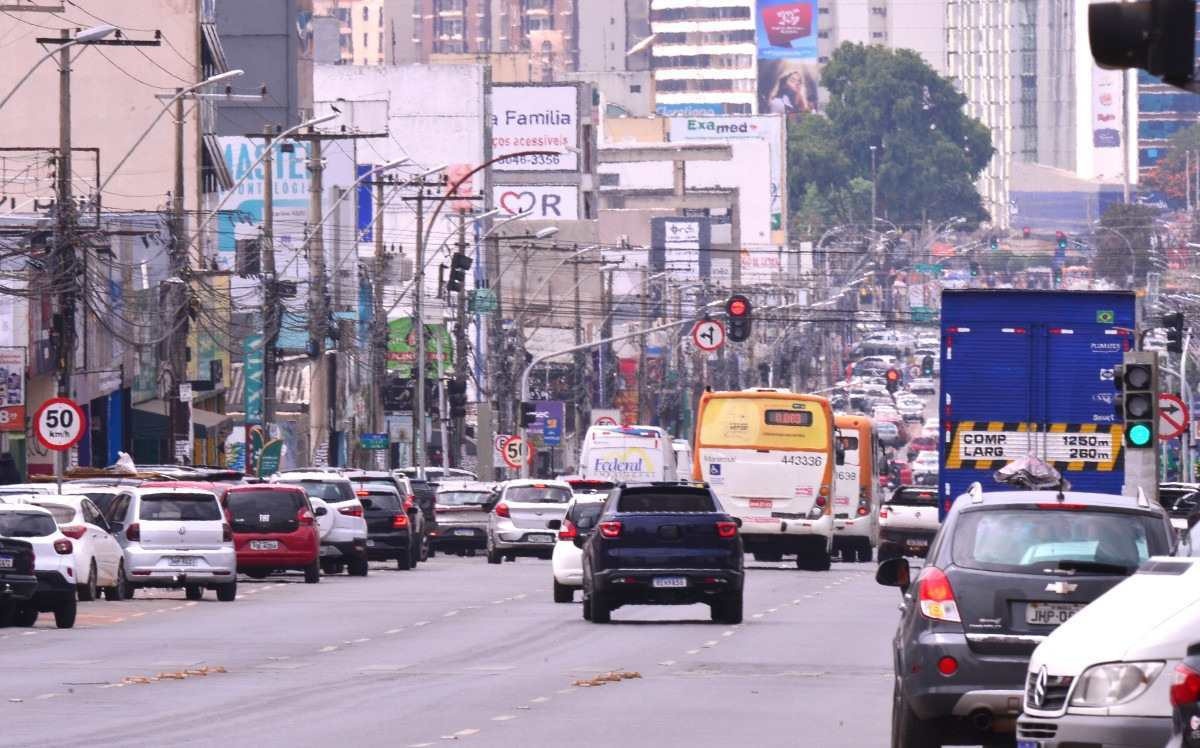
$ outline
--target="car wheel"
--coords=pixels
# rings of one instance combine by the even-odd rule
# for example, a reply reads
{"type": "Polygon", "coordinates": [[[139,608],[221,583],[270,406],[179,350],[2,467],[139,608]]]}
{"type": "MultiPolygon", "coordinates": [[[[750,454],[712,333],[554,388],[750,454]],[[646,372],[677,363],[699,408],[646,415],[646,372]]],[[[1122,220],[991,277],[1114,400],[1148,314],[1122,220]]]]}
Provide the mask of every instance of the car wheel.
{"type": "Polygon", "coordinates": [[[561,584],[556,580],[553,581],[553,595],[555,603],[572,603],[574,599],[574,588],[561,584]]]}
{"type": "Polygon", "coordinates": [[[591,596],[584,589],[582,597],[582,616],[585,621],[592,621],[592,609],[591,596]]]}
{"type": "Polygon", "coordinates": [[[330,561],[322,560],[320,562],[321,569],[324,574],[330,575],[338,573],[337,564],[330,561]]]}
{"type": "Polygon", "coordinates": [[[319,583],[321,578],[321,567],[318,561],[315,561],[304,569],[305,583],[310,584],[319,583]]]}
{"type": "Polygon", "coordinates": [[[186,585],[185,590],[185,596],[187,600],[193,601],[197,601],[202,599],[204,591],[204,588],[199,585],[186,585]]]}
{"type": "Polygon", "coordinates": [[[105,596],[108,601],[112,602],[125,600],[132,596],[132,591],[128,586],[125,575],[125,568],[121,560],[118,567],[116,578],[114,585],[105,589],[105,596]]]}
{"type": "Polygon", "coordinates": [[[516,562],[517,558],[516,554],[508,554],[504,557],[508,562],[512,563],[516,562]]]}
{"type": "Polygon", "coordinates": [[[32,627],[36,622],[39,616],[39,612],[36,606],[32,605],[17,606],[14,612],[12,621],[13,625],[20,627],[32,627]]]}
{"type": "Polygon", "coordinates": [[[831,555],[827,552],[822,552],[818,554],[801,554],[797,556],[796,565],[798,569],[812,571],[828,571],[831,567],[831,555]]]}
{"type": "Polygon", "coordinates": [[[267,578],[271,571],[267,569],[251,569],[241,572],[249,577],[256,580],[261,580],[267,578]]]}
{"type": "Polygon", "coordinates": [[[429,536],[423,536],[421,542],[419,554],[421,562],[425,562],[434,555],[430,545],[429,536]]]}
{"type": "Polygon", "coordinates": [[[235,600],[237,596],[237,581],[221,585],[216,588],[217,599],[221,602],[230,602],[235,600]]]}
{"type": "Polygon", "coordinates": [[[594,623],[611,623],[611,609],[605,599],[599,593],[593,593],[591,600],[591,621],[594,623]]]}
{"type": "Polygon", "coordinates": [[[941,744],[933,725],[917,717],[910,707],[900,691],[898,683],[894,685],[892,723],[892,737],[891,744],[892,748],[940,748],[941,744]]]}
{"type": "Polygon", "coordinates": [[[712,605],[711,613],[713,621],[725,624],[734,625],[742,623],[743,619],[743,596],[739,593],[719,600],[712,605]]]}
{"type": "Polygon", "coordinates": [[[410,570],[413,566],[413,561],[411,553],[407,551],[396,557],[397,567],[400,570],[410,570]]]}
{"type": "Polygon", "coordinates": [[[863,539],[857,549],[856,560],[860,562],[871,562],[873,559],[873,549],[868,539],[863,539]]]}
{"type": "Polygon", "coordinates": [[[352,559],[348,562],[347,569],[350,576],[364,577],[368,575],[369,569],[368,560],[364,557],[352,559]]]}
{"type": "Polygon", "coordinates": [[[98,596],[97,577],[97,572],[94,559],[90,565],[88,578],[84,583],[77,585],[77,596],[79,601],[87,602],[96,600],[98,596]]]}
{"type": "Polygon", "coordinates": [[[62,629],[68,629],[73,628],[76,619],[77,607],[77,602],[74,596],[68,595],[61,600],[54,610],[54,615],[56,627],[62,629]]]}

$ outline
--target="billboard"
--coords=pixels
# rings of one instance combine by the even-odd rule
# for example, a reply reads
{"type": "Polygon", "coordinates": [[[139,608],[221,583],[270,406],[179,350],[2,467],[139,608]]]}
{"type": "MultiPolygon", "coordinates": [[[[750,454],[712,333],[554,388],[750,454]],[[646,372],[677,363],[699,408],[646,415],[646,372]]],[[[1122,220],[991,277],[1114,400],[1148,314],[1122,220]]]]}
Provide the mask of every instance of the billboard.
{"type": "MultiPolygon", "coordinates": [[[[417,342],[413,327],[413,319],[407,317],[389,321],[389,328],[387,363],[387,369],[398,374],[402,378],[410,378],[414,376],[417,342]]],[[[448,371],[453,365],[454,344],[447,326],[442,324],[425,324],[426,361],[428,365],[427,375],[437,376],[437,367],[439,360],[444,370],[448,371]]]]}
{"type": "Polygon", "coordinates": [[[709,218],[693,217],[661,217],[651,219],[651,234],[650,267],[657,272],[666,272],[669,280],[673,282],[689,282],[710,279],[712,273],[710,252],[711,244],[711,224],[709,218]]]}
{"type": "MultiPolygon", "coordinates": [[[[262,232],[264,182],[264,166],[259,163],[251,174],[251,167],[264,151],[264,141],[240,136],[219,137],[220,146],[228,169],[235,182],[247,177],[226,200],[217,221],[217,261],[220,269],[237,272],[245,267],[246,242],[256,240],[262,232]]],[[[273,156],[273,229],[277,272],[280,279],[307,280],[307,263],[302,254],[305,228],[308,222],[309,174],[306,165],[309,145],[301,140],[275,144],[273,156]]]]}
{"type": "Polygon", "coordinates": [[[492,151],[494,158],[529,150],[555,151],[556,155],[516,157],[499,161],[492,167],[494,171],[529,171],[552,172],[577,171],[579,167],[578,154],[572,150],[579,146],[579,88],[575,86],[499,85],[491,89],[492,151]]]}
{"type": "Polygon", "coordinates": [[[25,361],[26,349],[22,347],[0,347],[0,432],[11,431],[23,432],[25,428],[25,403],[26,399],[25,384],[25,361]]]}
{"type": "Polygon", "coordinates": [[[790,115],[818,111],[818,26],[819,20],[817,0],[757,0],[756,15],[756,29],[759,75],[758,86],[759,112],[790,115]]]}
{"type": "Polygon", "coordinates": [[[656,107],[656,113],[664,116],[679,117],[688,116],[686,117],[720,115],[725,112],[724,105],[719,103],[681,103],[677,104],[659,103],[656,107]]]}
{"type": "Polygon", "coordinates": [[[537,445],[551,447],[561,444],[565,420],[565,402],[557,400],[532,401],[533,408],[534,422],[526,428],[526,433],[537,445]]]}
{"type": "Polygon", "coordinates": [[[579,220],[579,204],[578,187],[571,185],[520,185],[518,186],[493,186],[492,204],[501,211],[500,218],[509,217],[527,211],[533,211],[528,220],[579,220]]]}
{"type": "Polygon", "coordinates": [[[1093,63],[1092,68],[1092,117],[1093,173],[1091,177],[1096,179],[1113,180],[1121,179],[1123,174],[1122,156],[1124,152],[1122,147],[1123,114],[1122,71],[1101,69],[1093,63]]]}

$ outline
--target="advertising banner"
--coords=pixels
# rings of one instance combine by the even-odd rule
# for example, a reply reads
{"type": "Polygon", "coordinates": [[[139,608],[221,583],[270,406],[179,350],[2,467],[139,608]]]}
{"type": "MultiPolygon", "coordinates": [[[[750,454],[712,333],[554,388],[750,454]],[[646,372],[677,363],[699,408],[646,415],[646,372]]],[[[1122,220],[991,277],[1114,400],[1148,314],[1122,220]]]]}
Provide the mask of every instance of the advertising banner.
{"type": "MultiPolygon", "coordinates": [[[[413,376],[417,345],[412,318],[403,318],[389,321],[389,331],[387,361],[387,370],[398,373],[401,378],[409,378],[413,376]]],[[[454,344],[447,325],[439,324],[425,324],[425,358],[431,374],[436,375],[436,367],[439,360],[438,341],[440,340],[442,366],[448,371],[453,365],[454,344]]]]}
{"type": "Polygon", "coordinates": [[[565,402],[556,400],[533,401],[534,409],[533,413],[535,420],[527,429],[527,434],[530,439],[545,446],[552,447],[561,444],[565,418],[565,402]]]}
{"type": "Polygon", "coordinates": [[[720,115],[725,113],[724,105],[717,103],[682,103],[678,104],[658,103],[656,107],[656,114],[672,117],[687,117],[720,115]]]}
{"type": "Polygon", "coordinates": [[[760,113],[791,114],[818,111],[818,0],[758,0],[756,11],[756,30],[759,65],[759,109],[760,113]]]}
{"type": "Polygon", "coordinates": [[[690,282],[709,278],[711,273],[711,259],[708,251],[711,247],[711,225],[709,219],[696,217],[661,217],[651,219],[652,246],[650,252],[650,268],[657,272],[667,272],[669,281],[680,282],[690,282]]]}
{"type": "Polygon", "coordinates": [[[246,337],[244,355],[244,389],[245,423],[250,424],[263,424],[264,346],[264,336],[260,334],[253,334],[246,337]]]}
{"type": "Polygon", "coordinates": [[[1094,168],[1093,179],[1120,179],[1122,175],[1122,156],[1124,151],[1122,147],[1122,71],[1102,69],[1092,64],[1092,130],[1094,154],[1093,158],[1094,168]]]}
{"type": "Polygon", "coordinates": [[[500,218],[509,217],[532,210],[529,220],[579,220],[579,205],[578,188],[572,185],[523,185],[519,186],[494,186],[492,204],[501,211],[500,218]]]}
{"type": "Polygon", "coordinates": [[[577,171],[579,167],[578,154],[572,150],[578,146],[579,128],[579,89],[573,86],[496,85],[491,91],[492,130],[492,150],[494,158],[529,150],[556,151],[558,155],[516,157],[499,161],[492,167],[494,171],[543,171],[548,172],[577,171]]]}
{"type": "Polygon", "coordinates": [[[0,347],[0,432],[13,431],[23,432],[25,428],[25,413],[26,391],[25,374],[26,366],[25,361],[26,351],[25,347],[0,347]]]}
{"type": "MultiPolygon", "coordinates": [[[[264,150],[264,141],[239,136],[219,137],[226,165],[235,182],[249,174],[226,201],[217,221],[217,260],[220,269],[237,271],[239,263],[247,251],[244,242],[255,240],[261,235],[265,183],[264,168],[261,164],[250,171],[251,166],[264,150]]],[[[273,156],[273,186],[274,242],[277,251],[276,264],[281,279],[307,280],[307,264],[301,252],[308,219],[309,174],[306,167],[308,144],[299,140],[275,145],[273,156]]]]}

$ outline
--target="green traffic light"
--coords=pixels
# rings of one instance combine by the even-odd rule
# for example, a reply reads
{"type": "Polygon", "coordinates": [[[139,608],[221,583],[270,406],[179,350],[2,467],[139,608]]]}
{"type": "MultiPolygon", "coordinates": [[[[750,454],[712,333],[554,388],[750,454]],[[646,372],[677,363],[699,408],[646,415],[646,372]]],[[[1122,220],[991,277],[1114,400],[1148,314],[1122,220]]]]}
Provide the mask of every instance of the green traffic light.
{"type": "Polygon", "coordinates": [[[1140,447],[1144,447],[1150,444],[1152,437],[1152,430],[1147,424],[1141,423],[1132,424],[1127,432],[1127,436],[1130,446],[1140,447]]]}

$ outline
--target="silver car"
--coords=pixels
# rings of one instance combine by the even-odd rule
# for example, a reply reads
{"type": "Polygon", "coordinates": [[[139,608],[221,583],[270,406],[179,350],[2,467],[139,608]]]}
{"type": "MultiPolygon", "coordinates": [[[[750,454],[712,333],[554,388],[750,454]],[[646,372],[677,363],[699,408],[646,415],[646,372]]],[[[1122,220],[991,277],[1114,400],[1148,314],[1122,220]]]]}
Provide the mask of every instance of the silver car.
{"type": "Polygon", "coordinates": [[[215,589],[219,601],[233,601],[236,597],[236,557],[231,526],[226,522],[215,492],[193,488],[127,487],[112,501],[108,516],[110,527],[122,547],[127,584],[131,591],[138,587],[183,587],[189,600],[200,600],[205,589],[215,589]]]}
{"type": "Polygon", "coordinates": [[[570,485],[562,481],[527,479],[504,482],[488,516],[487,557],[490,564],[499,564],[504,557],[513,562],[517,556],[531,556],[549,560],[552,556],[557,532],[573,494],[570,485]]]}
{"type": "Polygon", "coordinates": [[[474,557],[476,551],[486,549],[489,524],[489,508],[497,495],[495,483],[465,481],[461,482],[444,482],[439,484],[436,494],[436,508],[438,523],[434,545],[438,551],[474,557]]]}

